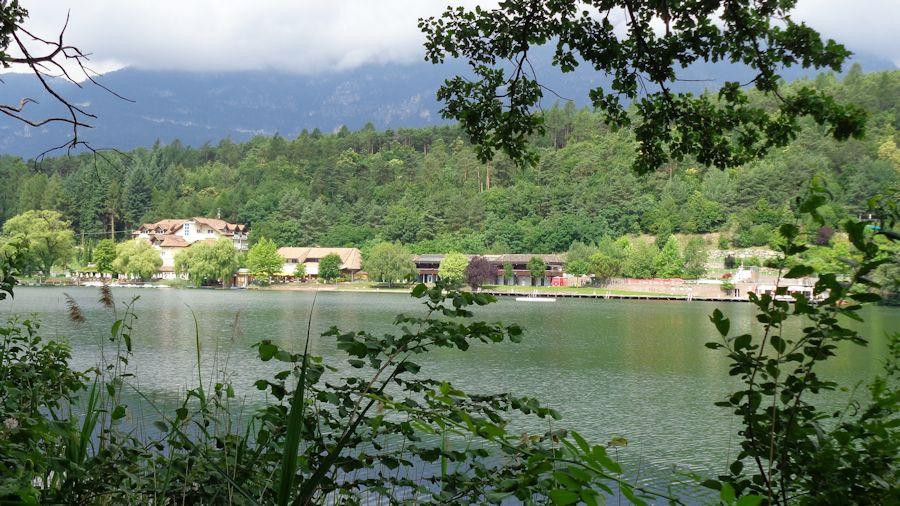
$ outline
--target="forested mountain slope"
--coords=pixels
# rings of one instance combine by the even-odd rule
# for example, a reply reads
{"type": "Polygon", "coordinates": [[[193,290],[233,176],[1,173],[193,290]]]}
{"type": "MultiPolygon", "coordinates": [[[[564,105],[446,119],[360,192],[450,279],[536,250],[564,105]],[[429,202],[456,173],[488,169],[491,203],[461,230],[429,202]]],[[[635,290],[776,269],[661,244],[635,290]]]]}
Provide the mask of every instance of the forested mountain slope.
{"type": "MultiPolygon", "coordinates": [[[[424,61],[408,64],[365,65],[356,69],[313,75],[294,75],[274,70],[214,73],[210,72],[156,71],[127,68],[104,75],[99,82],[134,102],[124,102],[101,88],[88,84],[82,88],[57,80],[58,91],[98,118],[81,135],[95,147],[128,150],[153,144],[157,139],[167,144],[177,140],[194,147],[228,138],[238,143],[259,135],[295,137],[304,129],[333,133],[343,125],[355,131],[371,122],[377,129],[418,127],[446,124],[434,94],[445,78],[467,73],[467,66],[457,61],[436,66],[424,61]]],[[[599,85],[608,87],[609,79],[586,66],[566,75],[551,67],[552,47],[536,48],[531,60],[543,84],[561,96],[575,100],[576,107],[589,105],[588,90],[599,85]]],[[[63,141],[70,132],[66,125],[48,125],[33,129],[13,120],[0,118],[0,153],[30,158],[63,141]]],[[[0,86],[0,102],[15,104],[27,96],[38,100],[28,105],[29,117],[38,118],[64,113],[57,102],[42,90],[34,77],[23,74],[3,74],[0,86]]],[[[736,63],[693,64],[679,75],[685,80],[674,83],[672,89],[697,92],[717,88],[726,80],[748,82],[754,74],[752,70],[736,63]]],[[[868,55],[853,56],[868,71],[894,69],[893,63],[868,55]]],[[[798,66],[784,69],[782,76],[789,81],[809,75],[810,70],[798,66]]],[[[557,98],[548,91],[544,106],[549,108],[557,98]]]]}
{"type": "Polygon", "coordinates": [[[541,156],[538,166],[520,169],[502,158],[484,166],[477,161],[470,146],[453,125],[379,131],[371,125],[355,131],[343,129],[334,134],[304,131],[294,138],[258,136],[243,144],[225,141],[195,149],[176,142],[126,152],[51,158],[35,166],[13,156],[0,157],[0,222],[27,209],[47,208],[60,210],[87,244],[108,235],[112,226],[120,238],[138,223],[165,218],[220,215],[226,220],[250,223],[254,239],[265,235],[282,245],[360,246],[377,238],[408,243],[417,251],[520,252],[564,252],[574,240],[592,243],[605,234],[727,231],[737,246],[764,245],[813,174],[821,174],[837,197],[827,217],[834,221],[864,205],[865,199],[900,182],[900,154],[897,130],[900,125],[900,70],[864,74],[856,67],[841,79],[829,74],[789,85],[823,87],[839,99],[858,103],[871,113],[865,138],[837,144],[811,123],[794,143],[758,162],[723,171],[685,161],[639,177],[630,170],[635,144],[630,131],[611,132],[594,113],[571,106],[546,110],[547,134],[534,140],[541,156]]]}

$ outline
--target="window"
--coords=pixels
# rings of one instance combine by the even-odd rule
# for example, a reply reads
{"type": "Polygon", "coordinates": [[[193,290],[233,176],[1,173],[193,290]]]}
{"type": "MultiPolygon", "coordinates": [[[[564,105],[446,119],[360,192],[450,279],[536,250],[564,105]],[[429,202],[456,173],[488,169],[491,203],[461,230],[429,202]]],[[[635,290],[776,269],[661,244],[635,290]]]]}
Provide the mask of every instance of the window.
{"type": "Polygon", "coordinates": [[[189,236],[190,234],[190,223],[185,223],[184,226],[184,236],[189,236]]]}

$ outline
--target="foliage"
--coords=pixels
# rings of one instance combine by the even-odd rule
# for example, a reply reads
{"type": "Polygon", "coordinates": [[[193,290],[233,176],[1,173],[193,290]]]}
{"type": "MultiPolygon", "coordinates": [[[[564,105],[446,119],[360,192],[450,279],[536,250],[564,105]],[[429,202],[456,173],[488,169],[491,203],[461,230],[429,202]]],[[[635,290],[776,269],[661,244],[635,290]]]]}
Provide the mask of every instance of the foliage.
{"type": "Polygon", "coordinates": [[[680,253],[677,239],[673,236],[669,236],[663,247],[659,251],[653,261],[653,270],[656,277],[669,278],[680,277],[683,272],[683,267],[684,261],[680,253]]]}
{"type": "Polygon", "coordinates": [[[198,287],[210,282],[222,282],[225,287],[230,286],[231,279],[238,268],[237,253],[231,240],[227,238],[221,238],[216,241],[202,241],[196,242],[176,255],[174,259],[175,263],[175,271],[180,274],[187,274],[189,280],[194,286],[198,287]]]}
{"type": "Polygon", "coordinates": [[[726,269],[733,269],[737,267],[738,263],[736,259],[733,255],[727,255],[724,259],[723,264],[726,269]]]}
{"type": "Polygon", "coordinates": [[[329,281],[334,280],[340,276],[340,272],[342,261],[339,255],[335,253],[331,253],[319,260],[318,273],[319,278],[329,281]]]}
{"type": "Polygon", "coordinates": [[[730,246],[730,242],[728,238],[725,234],[720,234],[718,237],[718,241],[717,243],[718,249],[723,250],[727,250],[730,246]]]}
{"type": "Polygon", "coordinates": [[[621,276],[623,267],[621,259],[604,252],[598,252],[591,257],[589,269],[591,274],[602,280],[607,280],[614,277],[621,276]]]}
{"type": "Polygon", "coordinates": [[[708,252],[704,240],[698,237],[692,237],[687,241],[682,252],[682,256],[684,264],[682,275],[686,278],[695,279],[702,277],[706,271],[706,264],[708,257],[708,252]]]}
{"type": "Polygon", "coordinates": [[[438,273],[439,277],[449,285],[457,285],[462,283],[465,278],[465,271],[469,261],[466,255],[456,252],[450,252],[444,256],[439,265],[438,273]]]}
{"type": "Polygon", "coordinates": [[[92,260],[98,272],[104,273],[109,272],[113,272],[113,264],[117,256],[117,247],[115,242],[110,239],[103,239],[96,244],[92,251],[92,260]]]}
{"type": "Polygon", "coordinates": [[[417,272],[412,261],[412,257],[409,251],[399,243],[381,242],[372,247],[365,257],[363,267],[371,279],[392,284],[397,281],[405,281],[415,276],[417,272]]]}
{"type": "Polygon", "coordinates": [[[655,244],[643,241],[636,241],[630,245],[626,251],[626,257],[622,269],[623,275],[627,277],[640,278],[652,278],[656,276],[656,258],[660,254],[655,244]]]}
{"type": "Polygon", "coordinates": [[[413,358],[439,348],[466,350],[475,343],[521,342],[521,327],[473,320],[473,308],[496,301],[488,295],[454,291],[440,281],[433,288],[417,284],[412,296],[423,301],[425,316],[398,315],[395,334],[380,335],[330,328],[323,336],[334,339],[354,372],[333,378],[336,369],[309,353],[309,330],[303,353],[291,353],[264,339],[255,346],[260,360],[282,365],[272,378],[256,380],[255,387],[266,392],[268,400],[245,419],[236,419],[244,411],[225,372],[207,389],[201,374],[175,412],[161,411],[131,380],[127,366],[132,354],[133,301],[113,324],[110,339],[116,352],[107,366],[92,370],[94,382],[68,369],[68,349],[63,345],[39,340],[36,322],[10,323],[0,331],[0,349],[21,351],[0,354],[0,394],[4,437],[0,441],[0,498],[5,502],[88,503],[101,497],[115,504],[150,502],[288,504],[354,503],[369,500],[397,503],[416,493],[419,502],[460,503],[547,501],[563,504],[579,498],[594,505],[616,489],[635,504],[651,498],[673,499],[631,484],[603,445],[590,443],[578,433],[558,429],[523,435],[512,431],[510,421],[534,418],[538,424],[560,419],[560,415],[532,398],[501,394],[482,395],[463,392],[447,381],[427,377],[413,358]],[[153,433],[141,433],[123,424],[130,412],[145,409],[145,405],[125,405],[122,393],[127,388],[160,414],[153,433]],[[64,407],[82,400],[86,406],[84,418],[64,407]]]}
{"type": "MultiPolygon", "coordinates": [[[[602,114],[571,106],[543,106],[546,133],[528,140],[542,158],[536,167],[517,167],[503,156],[488,165],[478,163],[472,145],[458,126],[319,134],[303,133],[291,139],[261,136],[240,144],[227,141],[194,149],[176,141],[96,157],[84,154],[45,159],[37,166],[15,157],[0,155],[0,222],[31,209],[58,210],[88,252],[93,242],[109,235],[111,201],[117,230],[135,229],[126,205],[133,172],[149,173],[150,205],[140,220],[217,215],[228,221],[249,224],[252,242],[263,236],[282,246],[310,245],[367,247],[383,240],[401,240],[414,254],[459,251],[471,254],[510,253],[563,253],[575,241],[598,244],[605,235],[656,234],[661,218],[667,218],[676,234],[730,232],[764,224],[756,242],[767,242],[787,215],[782,215],[813,174],[820,174],[836,191],[826,223],[835,228],[883,189],[900,185],[900,173],[893,166],[891,150],[879,147],[894,144],[900,71],[840,76],[826,74],[814,82],[818,88],[842,101],[854,101],[870,113],[867,138],[840,143],[822,137],[820,129],[806,127],[785,150],[774,150],[761,160],[723,171],[686,159],[640,177],[631,171],[636,146],[629,129],[612,132],[602,124],[602,114]],[[755,211],[761,198],[777,213],[755,211]]],[[[785,84],[779,93],[794,94],[813,80],[785,84]]],[[[765,106],[769,102],[756,92],[749,92],[750,104],[765,106]]]]}
{"type": "Polygon", "coordinates": [[[111,266],[114,271],[120,273],[138,277],[143,280],[148,280],[157,272],[162,265],[162,259],[159,251],[151,245],[147,240],[136,238],[131,240],[121,243],[116,247],[116,256],[111,266]]]}
{"type": "Polygon", "coordinates": [[[529,260],[526,265],[526,269],[527,268],[532,278],[532,284],[534,284],[545,276],[546,272],[547,265],[543,258],[536,256],[532,256],[529,260]]]}
{"type": "Polygon", "coordinates": [[[22,247],[21,241],[17,239],[0,242],[0,301],[5,300],[7,296],[12,296],[14,287],[18,282],[23,261],[23,256],[21,251],[22,247]]]}
{"type": "Polygon", "coordinates": [[[22,272],[26,275],[40,271],[45,277],[50,275],[52,267],[59,265],[65,265],[71,258],[74,252],[74,240],[72,230],[59,212],[51,210],[31,210],[11,218],[3,224],[3,235],[5,239],[15,238],[22,243],[22,272]]]}
{"type": "Polygon", "coordinates": [[[282,271],[284,260],[277,252],[277,246],[274,241],[264,238],[262,238],[253,245],[249,250],[247,254],[247,267],[254,276],[270,278],[274,275],[282,271]]]}
{"type": "Polygon", "coordinates": [[[505,262],[503,266],[503,274],[506,279],[509,280],[513,278],[515,274],[513,266],[510,262],[505,262]]]}
{"type": "Polygon", "coordinates": [[[588,92],[595,108],[602,112],[604,122],[617,129],[636,123],[634,131],[639,150],[633,165],[639,172],[651,172],[667,161],[693,157],[706,166],[729,167],[745,163],[776,147],[786,146],[798,133],[802,117],[810,117],[837,140],[862,137],[866,116],[860,108],[839,101],[808,84],[791,93],[779,92],[780,70],[796,64],[839,70],[850,52],[832,40],[823,41],[814,29],[789,17],[795,2],[732,3],[719,1],[688,3],[611,1],[607,2],[569,2],[510,0],[494,8],[449,7],[441,17],[420,19],[419,26],[426,38],[426,59],[442,64],[447,57],[467,61],[476,78],[459,76],[446,80],[436,96],[444,102],[443,116],[457,120],[476,145],[480,160],[489,161],[500,150],[519,164],[534,163],[537,157],[526,145],[533,134],[545,132],[542,117],[534,113],[544,94],[529,58],[531,48],[547,44],[555,45],[552,64],[569,73],[582,63],[613,77],[608,89],[600,86],[588,92]],[[676,91],[677,72],[692,64],[722,60],[745,63],[755,71],[753,86],[770,99],[768,107],[750,103],[739,82],[725,82],[717,94],[693,95],[676,91]],[[608,18],[613,11],[626,14],[620,31],[608,18]],[[656,25],[664,22],[664,31],[656,25]]]}
{"type": "MultiPolygon", "coordinates": [[[[730,473],[706,484],[712,487],[737,493],[762,495],[770,504],[807,503],[847,503],[884,504],[898,501],[896,456],[900,443],[897,413],[900,402],[895,387],[900,336],[891,337],[891,358],[884,377],[876,379],[871,386],[868,406],[854,400],[845,409],[826,413],[812,404],[816,393],[837,389],[839,385],[821,376],[822,363],[835,356],[841,343],[867,345],[867,339],[845,324],[849,320],[861,321],[862,304],[878,301],[877,284],[866,275],[896,258],[886,255],[880,242],[897,240],[892,230],[897,216],[885,216],[877,233],[867,232],[865,223],[847,219],[843,227],[859,256],[848,283],[839,283],[834,273],[820,273],[813,291],[816,302],[794,293],[792,302],[783,299],[787,288],[777,288],[775,296],[750,294],[758,312],[757,320],[763,324],[762,335],[744,334],[731,336],[730,321],[717,309],[710,318],[722,336],[722,341],[707,343],[708,348],[725,350],[730,361],[730,374],[741,379],[742,388],[717,404],[733,411],[742,421],[740,451],[729,468],[730,473]],[[794,336],[785,329],[791,319],[803,320],[802,332],[794,336]]],[[[798,225],[789,223],[780,226],[782,263],[808,250],[798,225]]],[[[815,180],[808,198],[797,205],[821,227],[824,220],[819,211],[828,197],[815,180]]],[[[781,275],[788,279],[804,277],[816,273],[811,265],[799,262],[781,275]]]]}
{"type": "Polygon", "coordinates": [[[485,284],[492,283],[496,276],[497,270],[497,266],[483,256],[474,256],[468,263],[464,271],[464,277],[466,284],[473,288],[477,288],[485,284]]]}
{"type": "Polygon", "coordinates": [[[300,278],[304,278],[307,274],[306,269],[306,265],[303,263],[298,263],[295,267],[293,273],[294,277],[300,278]]]}
{"type": "Polygon", "coordinates": [[[587,245],[579,241],[575,241],[570,246],[566,255],[566,264],[565,266],[566,272],[575,276],[582,276],[590,273],[590,259],[598,251],[596,247],[587,245]]]}
{"type": "Polygon", "coordinates": [[[720,289],[724,294],[728,296],[732,296],[735,290],[735,286],[733,282],[729,279],[724,279],[720,285],[720,289]]]}

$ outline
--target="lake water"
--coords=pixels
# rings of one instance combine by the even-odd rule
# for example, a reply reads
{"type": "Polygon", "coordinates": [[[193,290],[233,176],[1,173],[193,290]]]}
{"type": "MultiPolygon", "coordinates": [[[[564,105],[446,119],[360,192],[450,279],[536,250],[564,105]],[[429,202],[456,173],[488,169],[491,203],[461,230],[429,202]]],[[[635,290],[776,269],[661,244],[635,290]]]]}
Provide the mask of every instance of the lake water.
{"type": "MultiPolygon", "coordinates": [[[[724,409],[712,406],[735,386],[727,374],[727,361],[723,354],[703,347],[705,342],[719,337],[707,318],[717,303],[559,299],[556,303],[526,303],[506,299],[476,311],[476,318],[522,325],[526,330],[523,342],[473,346],[468,352],[441,350],[416,358],[424,374],[436,379],[448,380],[469,393],[508,392],[536,397],[561,412],[564,418],[555,425],[574,428],[600,443],[621,435],[630,442],[618,455],[641,481],[657,484],[678,479],[672,470],[688,470],[707,475],[723,472],[738,448],[734,436],[738,422],[724,409]]],[[[302,350],[313,293],[307,292],[138,289],[114,288],[112,293],[120,304],[138,295],[132,369],[141,388],[165,404],[197,384],[193,313],[198,319],[205,379],[225,361],[239,394],[255,395],[253,380],[271,375],[274,364],[258,362],[252,344],[266,338],[288,349],[302,350]]],[[[98,304],[97,288],[19,288],[13,301],[0,302],[0,315],[33,313],[43,321],[42,335],[67,338],[74,350],[73,368],[84,369],[97,364],[100,343],[108,338],[113,316],[98,304]],[[76,328],[66,317],[65,291],[78,301],[88,321],[76,328]]],[[[344,330],[366,329],[376,334],[389,331],[397,313],[423,311],[420,302],[404,294],[320,292],[313,314],[312,353],[323,356],[329,364],[349,370],[331,338],[316,337],[333,324],[344,330]]],[[[845,346],[820,372],[846,386],[878,374],[886,353],[886,334],[900,330],[900,309],[867,307],[863,335],[871,339],[868,347],[845,346]]],[[[751,304],[719,304],[723,312],[732,319],[732,331],[749,331],[755,322],[751,304]]],[[[848,393],[831,393],[821,401],[834,406],[845,404],[848,393]]]]}

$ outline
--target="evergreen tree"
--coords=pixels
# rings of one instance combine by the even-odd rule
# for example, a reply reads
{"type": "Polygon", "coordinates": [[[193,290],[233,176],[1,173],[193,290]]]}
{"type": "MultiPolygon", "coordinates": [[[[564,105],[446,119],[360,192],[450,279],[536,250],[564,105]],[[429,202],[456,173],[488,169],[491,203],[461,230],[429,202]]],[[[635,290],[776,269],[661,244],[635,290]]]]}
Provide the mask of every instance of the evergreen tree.
{"type": "Polygon", "coordinates": [[[670,236],[664,245],[659,251],[654,260],[654,264],[655,276],[665,278],[672,278],[681,277],[683,273],[683,260],[679,251],[679,245],[677,240],[674,236],[670,236]]]}

